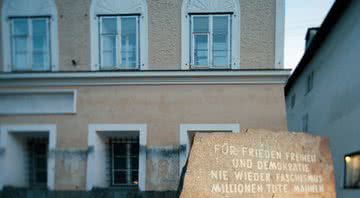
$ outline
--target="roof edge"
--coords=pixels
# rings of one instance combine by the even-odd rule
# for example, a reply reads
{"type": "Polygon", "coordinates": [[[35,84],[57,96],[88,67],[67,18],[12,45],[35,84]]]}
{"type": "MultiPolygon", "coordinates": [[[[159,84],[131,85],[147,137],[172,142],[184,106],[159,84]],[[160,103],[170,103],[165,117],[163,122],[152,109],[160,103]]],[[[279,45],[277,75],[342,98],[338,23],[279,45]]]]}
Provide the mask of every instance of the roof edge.
{"type": "Polygon", "coordinates": [[[348,8],[352,0],[336,0],[328,13],[326,17],[321,25],[319,30],[312,41],[295,69],[293,73],[289,78],[285,86],[285,96],[287,96],[294,83],[295,83],[298,77],[300,76],[307,66],[307,65],[312,59],[314,57],[318,50],[326,40],[331,31],[332,31],[337,23],[343,15],[344,11],[348,8]]]}

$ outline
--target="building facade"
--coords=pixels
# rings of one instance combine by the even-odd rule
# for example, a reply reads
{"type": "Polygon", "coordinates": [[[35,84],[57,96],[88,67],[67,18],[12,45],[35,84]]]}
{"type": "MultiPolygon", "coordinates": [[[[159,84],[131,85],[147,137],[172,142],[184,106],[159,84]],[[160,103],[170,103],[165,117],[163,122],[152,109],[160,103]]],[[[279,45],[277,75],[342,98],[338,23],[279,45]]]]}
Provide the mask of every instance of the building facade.
{"type": "Polygon", "coordinates": [[[194,132],[240,132],[240,128],[256,128],[287,129],[283,88],[290,71],[283,69],[284,24],[285,6],[284,0],[129,0],[1,0],[1,45],[0,58],[1,62],[0,85],[0,166],[1,172],[0,187],[46,187],[51,190],[71,190],[88,191],[99,188],[134,188],[143,191],[164,191],[177,189],[180,173],[189,152],[189,140],[194,132]]]}
{"type": "Polygon", "coordinates": [[[359,141],[360,135],[358,129],[359,124],[358,119],[360,115],[359,100],[360,96],[359,87],[360,82],[358,75],[360,71],[359,64],[359,57],[360,43],[358,36],[360,33],[360,1],[336,1],[328,15],[309,45],[302,59],[290,78],[285,88],[288,125],[289,130],[294,131],[304,131],[329,138],[334,164],[337,196],[347,198],[360,197],[360,146],[359,141]]]}

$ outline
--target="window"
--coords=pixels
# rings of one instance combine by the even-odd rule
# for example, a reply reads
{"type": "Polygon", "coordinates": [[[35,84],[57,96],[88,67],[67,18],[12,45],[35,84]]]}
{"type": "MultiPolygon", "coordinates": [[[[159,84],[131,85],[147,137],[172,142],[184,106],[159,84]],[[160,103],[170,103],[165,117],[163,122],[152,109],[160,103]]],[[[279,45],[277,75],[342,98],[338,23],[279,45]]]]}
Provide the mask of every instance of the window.
{"type": "Polygon", "coordinates": [[[104,16],[100,18],[100,23],[99,27],[100,37],[100,55],[101,69],[139,69],[139,43],[138,35],[139,29],[138,20],[138,16],[104,16]]]}
{"type": "Polygon", "coordinates": [[[7,174],[1,174],[2,182],[0,182],[0,192],[3,186],[24,187],[37,187],[46,188],[50,190],[54,190],[55,182],[55,157],[50,155],[49,156],[49,151],[56,149],[56,125],[46,124],[42,124],[28,125],[24,124],[16,125],[7,125],[6,123],[2,123],[0,127],[1,140],[0,144],[0,148],[3,148],[7,155],[0,155],[1,167],[2,168],[1,173],[9,173],[7,174]]]}
{"type": "Polygon", "coordinates": [[[26,18],[20,17],[22,18],[11,18],[11,47],[12,53],[11,57],[12,63],[12,69],[16,71],[39,71],[50,70],[50,52],[49,29],[49,18],[45,17],[30,17],[26,18]]]}
{"type": "Polygon", "coordinates": [[[125,137],[111,138],[109,142],[110,142],[110,163],[111,186],[122,186],[129,187],[134,186],[134,187],[138,186],[139,180],[139,136],[135,137],[125,137]]]}
{"type": "Polygon", "coordinates": [[[220,69],[227,68],[231,68],[231,43],[230,45],[231,37],[231,14],[224,15],[220,15],[215,14],[211,15],[191,15],[191,56],[191,68],[216,68],[220,69]]]}
{"type": "Polygon", "coordinates": [[[347,188],[360,188],[360,150],[359,152],[353,153],[345,156],[344,160],[345,162],[345,172],[344,187],[347,188]]]}
{"type": "Polygon", "coordinates": [[[47,165],[48,145],[47,138],[31,138],[33,139],[29,139],[27,143],[28,147],[28,160],[29,186],[34,187],[46,187],[47,185],[47,165]]]}
{"type": "Polygon", "coordinates": [[[8,50],[2,50],[3,70],[4,72],[25,71],[55,71],[59,70],[58,27],[58,15],[56,3],[54,0],[36,0],[32,1],[26,0],[2,0],[2,9],[1,26],[2,30],[1,34],[2,40],[2,48],[8,50]]]}

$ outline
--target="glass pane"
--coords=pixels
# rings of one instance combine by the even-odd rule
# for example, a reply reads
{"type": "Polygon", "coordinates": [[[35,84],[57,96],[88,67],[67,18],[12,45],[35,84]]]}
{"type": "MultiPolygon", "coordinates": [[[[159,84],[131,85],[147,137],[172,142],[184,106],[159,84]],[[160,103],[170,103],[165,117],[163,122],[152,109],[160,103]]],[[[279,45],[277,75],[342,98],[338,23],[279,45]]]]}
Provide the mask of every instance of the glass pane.
{"type": "Polygon", "coordinates": [[[126,156],[127,152],[127,145],[123,143],[114,143],[113,146],[113,150],[114,156],[126,156]]]}
{"type": "Polygon", "coordinates": [[[131,157],[131,169],[138,169],[139,160],[138,157],[131,157]]]}
{"type": "Polygon", "coordinates": [[[16,70],[25,70],[29,68],[27,64],[27,54],[25,53],[16,53],[14,57],[14,65],[16,70]]]}
{"type": "Polygon", "coordinates": [[[33,36],[33,50],[39,52],[47,52],[48,50],[47,40],[46,35],[36,35],[38,36],[33,36]]]}
{"type": "Polygon", "coordinates": [[[214,66],[228,66],[228,61],[229,51],[228,46],[229,38],[228,25],[229,21],[228,20],[228,16],[214,16],[213,19],[213,62],[214,66]]]}
{"type": "Polygon", "coordinates": [[[139,154],[139,144],[138,143],[135,143],[131,144],[131,155],[134,156],[138,156],[139,154]]]}
{"type": "Polygon", "coordinates": [[[34,151],[36,154],[37,155],[45,155],[47,150],[47,144],[43,143],[36,143],[34,146],[34,151]]]}
{"type": "Polygon", "coordinates": [[[14,40],[14,49],[15,53],[26,53],[27,51],[27,38],[25,37],[15,37],[14,40]]]}
{"type": "Polygon", "coordinates": [[[14,32],[12,33],[15,35],[27,35],[28,33],[28,20],[26,19],[14,19],[13,24],[14,27],[13,28],[14,32]]]}
{"type": "Polygon", "coordinates": [[[208,64],[208,35],[194,35],[194,44],[195,42],[194,51],[194,65],[207,66],[208,64]]]}
{"type": "Polygon", "coordinates": [[[46,184],[47,182],[47,172],[45,171],[38,171],[37,173],[36,171],[35,178],[35,183],[40,184],[46,184]]]}
{"type": "Polygon", "coordinates": [[[136,67],[136,58],[137,60],[136,53],[137,49],[136,34],[136,28],[137,24],[136,17],[123,17],[121,23],[121,54],[122,60],[121,62],[123,66],[128,67],[132,67],[132,68],[136,67]]]}
{"type": "Polygon", "coordinates": [[[127,167],[127,158],[125,157],[114,157],[114,169],[126,169],[127,167]]]}
{"type": "Polygon", "coordinates": [[[35,159],[36,169],[46,170],[47,164],[47,158],[45,157],[38,157],[35,159]]]}
{"type": "Polygon", "coordinates": [[[138,171],[132,171],[131,179],[131,183],[134,184],[138,184],[139,183],[138,178],[138,171]]]}
{"type": "Polygon", "coordinates": [[[117,32],[117,19],[115,18],[103,18],[102,21],[102,33],[109,34],[116,34],[117,32]]]}
{"type": "Polygon", "coordinates": [[[35,70],[45,70],[49,69],[50,65],[49,66],[48,53],[49,52],[48,45],[46,35],[35,35],[37,36],[33,36],[33,62],[32,69],[35,70]]]}
{"type": "Polygon", "coordinates": [[[102,48],[103,46],[102,53],[102,66],[116,66],[116,37],[114,36],[102,36],[102,48]]]}
{"type": "Polygon", "coordinates": [[[205,32],[205,33],[209,32],[209,17],[207,16],[194,16],[193,19],[193,32],[205,32]]]}
{"type": "Polygon", "coordinates": [[[38,53],[34,52],[33,55],[33,61],[32,70],[37,70],[35,71],[42,70],[47,70],[49,69],[49,65],[48,54],[46,53],[41,53],[43,52],[38,53]]]}
{"type": "Polygon", "coordinates": [[[14,66],[16,70],[24,70],[29,69],[30,65],[28,65],[27,50],[27,41],[26,37],[15,37],[13,43],[14,41],[14,53],[15,53],[13,57],[14,66]]]}
{"type": "Polygon", "coordinates": [[[34,36],[39,35],[46,36],[47,30],[47,20],[45,19],[37,19],[32,21],[32,28],[33,34],[34,36]]]}
{"type": "Polygon", "coordinates": [[[125,184],[127,183],[127,179],[126,175],[127,177],[126,171],[114,171],[114,177],[113,184],[125,184]]]}

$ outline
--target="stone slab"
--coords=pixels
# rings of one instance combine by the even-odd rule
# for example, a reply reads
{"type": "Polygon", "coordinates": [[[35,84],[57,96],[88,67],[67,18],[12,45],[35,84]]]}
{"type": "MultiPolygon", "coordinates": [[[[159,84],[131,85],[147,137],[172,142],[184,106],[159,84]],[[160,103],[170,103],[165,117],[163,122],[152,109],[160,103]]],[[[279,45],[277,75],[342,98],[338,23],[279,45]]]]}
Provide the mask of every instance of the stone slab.
{"type": "Polygon", "coordinates": [[[303,133],[280,132],[256,129],[244,129],[239,134],[229,133],[198,133],[195,135],[193,145],[190,153],[181,194],[181,198],[194,197],[230,197],[285,198],[332,198],[336,197],[332,158],[328,143],[328,139],[303,133]]]}

